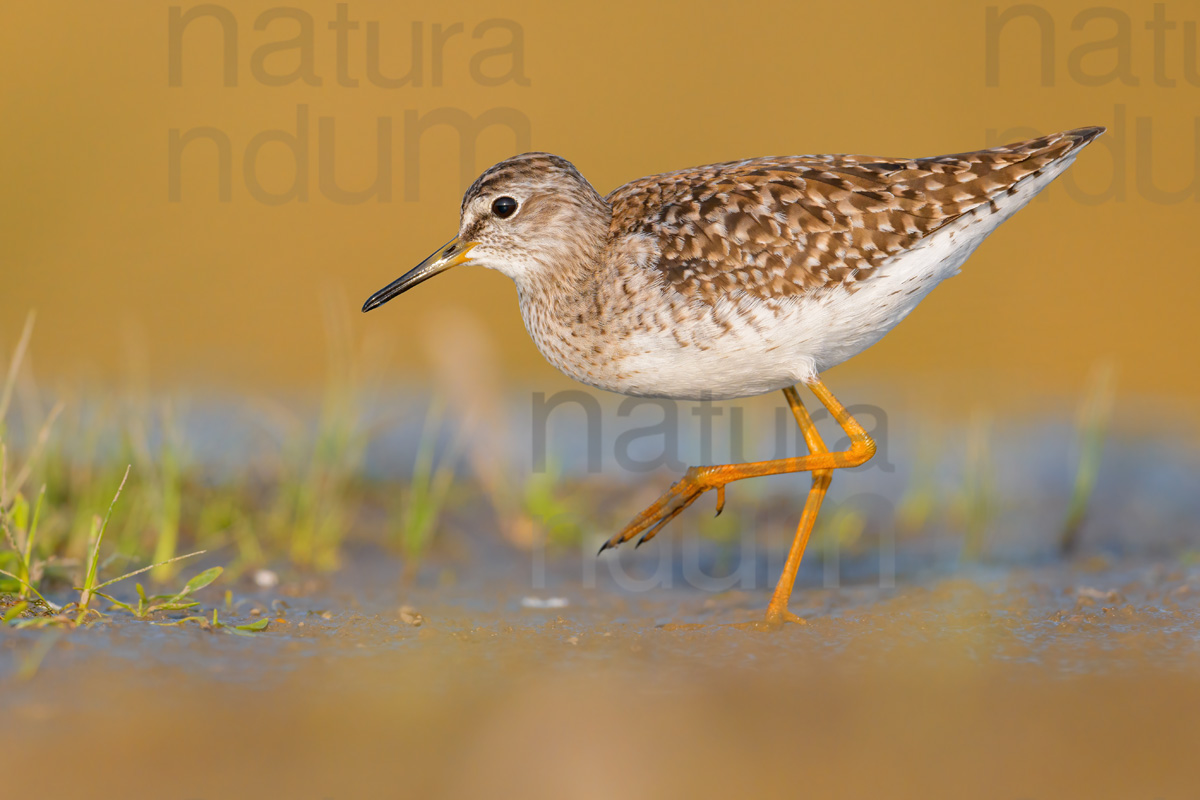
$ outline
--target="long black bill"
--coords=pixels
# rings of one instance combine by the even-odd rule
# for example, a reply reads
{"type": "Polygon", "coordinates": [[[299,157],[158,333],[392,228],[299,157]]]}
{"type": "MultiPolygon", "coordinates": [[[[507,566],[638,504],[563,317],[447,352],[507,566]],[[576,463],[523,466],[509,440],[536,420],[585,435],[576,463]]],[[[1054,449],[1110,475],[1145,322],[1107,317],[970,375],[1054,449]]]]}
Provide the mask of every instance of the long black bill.
{"type": "Polygon", "coordinates": [[[367,299],[362,308],[363,312],[367,312],[385,303],[413,287],[444,271],[468,261],[468,253],[475,245],[474,241],[462,245],[456,237],[429,256],[414,268],[367,299]]]}

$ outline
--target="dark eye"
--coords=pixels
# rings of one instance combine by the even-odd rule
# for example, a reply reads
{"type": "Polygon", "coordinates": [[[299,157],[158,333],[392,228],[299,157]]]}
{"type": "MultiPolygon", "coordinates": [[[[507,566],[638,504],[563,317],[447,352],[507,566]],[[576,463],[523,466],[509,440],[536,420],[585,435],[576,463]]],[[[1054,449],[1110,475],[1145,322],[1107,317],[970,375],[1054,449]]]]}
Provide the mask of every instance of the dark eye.
{"type": "Polygon", "coordinates": [[[496,199],[492,205],[492,210],[495,215],[503,219],[510,217],[517,210],[518,204],[513,197],[503,196],[496,199]]]}

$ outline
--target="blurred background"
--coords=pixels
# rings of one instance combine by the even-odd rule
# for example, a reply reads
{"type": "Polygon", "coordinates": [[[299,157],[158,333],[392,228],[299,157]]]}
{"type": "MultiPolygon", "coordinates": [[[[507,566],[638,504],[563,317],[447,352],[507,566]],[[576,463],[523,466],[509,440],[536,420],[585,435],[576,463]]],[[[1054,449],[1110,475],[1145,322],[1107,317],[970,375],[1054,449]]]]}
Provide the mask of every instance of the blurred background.
{"type": "Polygon", "coordinates": [[[19,766],[0,777],[10,794],[226,797],[286,791],[312,797],[479,794],[574,797],[792,793],[800,783],[825,795],[968,796],[1178,797],[1196,785],[1178,748],[1195,739],[1200,596],[1196,213],[1200,197],[1198,9],[1182,2],[706,3],[226,2],[43,3],[6,8],[0,38],[0,529],[0,710],[18,733],[19,766]],[[511,283],[486,269],[457,269],[366,316],[361,303],[456,234],[462,191],[491,163],[534,148],[568,157],[602,194],[643,175],[758,155],[843,152],[905,157],[964,152],[1092,124],[1109,131],[881,343],[825,377],[881,444],[874,461],[834,480],[801,569],[791,608],[811,621],[763,638],[734,626],[759,617],[781,568],[808,482],[791,475],[736,484],[719,519],[704,498],[647,547],[594,557],[598,545],[693,464],[784,455],[803,447],[777,395],[720,405],[631,403],[572,383],[543,361],[524,330],[511,283]]]}
{"type": "MultiPolygon", "coordinates": [[[[695,404],[635,404],[573,383],[545,363],[525,332],[509,280],[483,268],[455,270],[367,316],[361,302],[456,233],[461,194],[482,169],[512,154],[538,148],[569,157],[602,193],[646,174],[756,155],[843,152],[912,157],[967,151],[1090,124],[1109,128],[1063,177],[987,241],[970,262],[878,345],[826,375],[830,387],[870,423],[883,451],[854,481],[837,481],[817,539],[855,543],[872,531],[946,532],[953,554],[1075,552],[1086,518],[1093,544],[1194,549],[1196,452],[1200,373],[1193,368],[1200,278],[1189,233],[1200,194],[1194,14],[1161,2],[1120,5],[937,3],[919,9],[862,0],[838,5],[763,3],[752,11],[619,3],[570,10],[532,2],[487,9],[456,2],[427,6],[366,1],[288,5],[142,3],[129,8],[53,3],[11,11],[2,36],[5,179],[0,188],[3,233],[0,344],[11,357],[0,410],[15,476],[0,501],[29,504],[43,483],[50,501],[40,544],[45,553],[83,559],[92,536],[91,518],[134,464],[118,551],[157,562],[179,554],[186,540],[235,548],[239,572],[277,560],[325,568],[339,565],[347,538],[398,543],[409,565],[451,531],[524,549],[557,539],[588,550],[690,463],[769,457],[799,446],[776,396],[725,405],[705,422],[695,404]]],[[[796,484],[786,477],[740,487],[742,516],[688,522],[732,547],[750,526],[784,543],[796,484]]]]}
{"type": "Polygon", "coordinates": [[[545,149],[572,160],[602,193],[641,175],[756,155],[839,152],[913,156],[960,152],[1089,124],[1109,128],[1068,173],[984,245],[960,277],[942,286],[884,342],[829,375],[832,387],[865,380],[940,401],[943,413],[964,413],[980,401],[1035,413],[1050,395],[1076,395],[1097,361],[1113,364],[1124,396],[1146,397],[1190,415],[1200,389],[1200,373],[1192,368],[1200,271],[1190,268],[1196,249],[1188,234],[1200,199],[1195,64],[1185,60],[1196,22],[1182,5],[1130,2],[1101,7],[1073,1],[1021,5],[943,1],[919,7],[861,0],[838,4],[761,3],[749,10],[620,2],[570,9],[551,3],[421,5],[363,0],[350,3],[232,3],[198,6],[153,1],[120,7],[52,2],[10,10],[1,38],[6,169],[0,196],[3,232],[0,342],[16,343],[27,310],[38,309],[39,325],[32,356],[41,381],[56,388],[115,385],[134,377],[151,387],[228,394],[316,391],[327,375],[328,314],[343,314],[349,340],[379,345],[371,375],[425,386],[436,379],[438,351],[456,341],[446,328],[464,320],[486,334],[500,380],[523,391],[571,386],[539,357],[524,331],[509,281],[484,269],[455,271],[369,317],[356,312],[365,298],[455,234],[462,191],[484,167],[520,151],[545,149]]]}

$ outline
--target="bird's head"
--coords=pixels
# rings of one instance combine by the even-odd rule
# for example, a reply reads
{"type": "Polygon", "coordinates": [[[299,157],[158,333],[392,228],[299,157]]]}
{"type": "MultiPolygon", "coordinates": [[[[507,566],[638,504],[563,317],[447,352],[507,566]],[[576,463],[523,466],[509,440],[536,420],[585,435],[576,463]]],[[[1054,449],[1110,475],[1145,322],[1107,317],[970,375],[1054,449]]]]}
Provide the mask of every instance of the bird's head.
{"type": "Polygon", "coordinates": [[[570,162],[552,154],[534,152],[507,159],[486,170],[467,191],[462,202],[459,235],[395,281],[370,297],[363,306],[364,312],[377,307],[422,282],[453,267],[468,264],[494,269],[513,279],[520,287],[570,265],[591,265],[607,238],[612,209],[570,162]]]}

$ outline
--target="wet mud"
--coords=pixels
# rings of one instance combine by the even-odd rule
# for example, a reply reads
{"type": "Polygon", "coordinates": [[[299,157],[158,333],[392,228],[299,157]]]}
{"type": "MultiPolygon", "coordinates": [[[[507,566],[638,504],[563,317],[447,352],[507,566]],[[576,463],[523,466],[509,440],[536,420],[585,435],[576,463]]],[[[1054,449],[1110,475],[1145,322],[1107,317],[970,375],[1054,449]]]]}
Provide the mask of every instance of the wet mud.
{"type": "Polygon", "coordinates": [[[228,610],[218,592],[204,599],[232,622],[271,619],[264,633],[234,637],[195,626],[160,627],[114,615],[105,623],[70,632],[6,631],[0,641],[0,707],[8,724],[6,785],[14,796],[231,797],[569,797],[790,796],[1192,798],[1200,777],[1192,757],[1200,726],[1200,569],[1177,557],[966,567],[938,574],[900,575],[891,588],[876,577],[826,589],[815,570],[804,571],[792,607],[808,621],[763,633],[738,625],[759,618],[768,589],[708,592],[676,587],[635,591],[578,577],[579,560],[565,556],[549,564],[545,590],[512,578],[521,568],[502,559],[464,569],[451,581],[435,567],[413,586],[400,582],[398,563],[368,553],[330,578],[288,574],[270,591],[239,583],[228,610]],[[20,675],[47,635],[56,637],[31,678],[20,675]]]}

